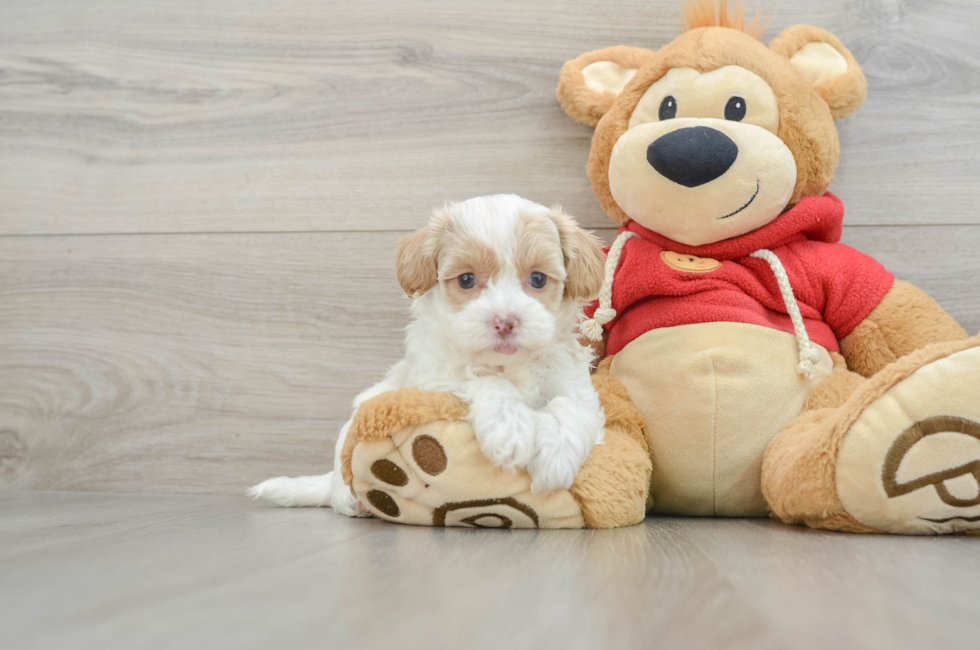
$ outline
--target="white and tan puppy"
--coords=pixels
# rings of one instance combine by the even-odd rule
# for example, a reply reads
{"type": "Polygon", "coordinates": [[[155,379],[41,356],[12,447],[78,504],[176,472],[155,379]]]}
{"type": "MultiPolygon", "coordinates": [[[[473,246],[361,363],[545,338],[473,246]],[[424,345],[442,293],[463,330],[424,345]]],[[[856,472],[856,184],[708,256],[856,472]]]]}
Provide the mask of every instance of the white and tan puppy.
{"type": "MultiPolygon", "coordinates": [[[[413,319],[407,329],[405,358],[393,367],[381,382],[356,397],[354,412],[362,402],[380,393],[406,388],[452,392],[470,405],[469,418],[485,456],[498,466],[513,470],[526,468],[532,477],[532,490],[545,491],[570,487],[582,463],[603,435],[604,413],[590,379],[591,350],[578,342],[583,303],[599,293],[605,260],[598,241],[557,208],[550,209],[513,195],[496,195],[471,199],[437,210],[427,227],[399,241],[396,266],[399,284],[412,299],[413,319]]],[[[288,506],[330,506],[347,515],[367,514],[341,480],[338,460],[350,422],[339,432],[333,472],[322,476],[270,479],[250,489],[248,494],[288,506]]]]}

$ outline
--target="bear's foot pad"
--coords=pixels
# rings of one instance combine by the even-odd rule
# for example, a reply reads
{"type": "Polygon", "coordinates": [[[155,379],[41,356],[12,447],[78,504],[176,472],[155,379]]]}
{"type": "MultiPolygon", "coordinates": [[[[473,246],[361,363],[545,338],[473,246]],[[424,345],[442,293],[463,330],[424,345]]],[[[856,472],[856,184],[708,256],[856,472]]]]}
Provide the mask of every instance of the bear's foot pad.
{"type": "Polygon", "coordinates": [[[483,455],[472,429],[467,423],[458,421],[438,421],[395,431],[383,439],[363,442],[355,448],[352,459],[353,487],[356,495],[377,517],[400,523],[436,526],[463,526],[483,528],[580,528],[584,526],[581,510],[568,490],[537,494],[530,492],[531,477],[524,471],[512,473],[494,466],[483,455]]]}
{"type": "Polygon", "coordinates": [[[344,473],[359,500],[377,517],[403,524],[484,528],[581,528],[585,526],[582,511],[569,489],[535,494],[530,491],[531,478],[526,471],[510,472],[495,466],[484,456],[471,426],[463,420],[467,408],[452,395],[409,390],[383,394],[363,404],[348,435],[349,463],[344,473]]]}
{"type": "Polygon", "coordinates": [[[605,441],[592,450],[569,489],[535,493],[531,491],[531,476],[524,470],[512,472],[493,465],[483,454],[473,429],[465,420],[468,408],[450,393],[406,389],[384,393],[364,402],[356,413],[341,452],[341,470],[344,480],[358,499],[375,516],[393,522],[418,525],[487,528],[608,528],[632,525],[642,521],[647,507],[652,465],[641,415],[629,400],[625,387],[612,376],[596,376],[592,379],[606,413],[605,441]]]}
{"type": "Polygon", "coordinates": [[[895,380],[880,385],[877,396],[861,410],[842,440],[837,466],[837,489],[841,502],[849,514],[861,523],[881,531],[911,534],[938,534],[980,529],[980,341],[973,339],[955,346],[950,354],[934,359],[923,353],[923,363],[911,372],[896,374],[895,380]]]}

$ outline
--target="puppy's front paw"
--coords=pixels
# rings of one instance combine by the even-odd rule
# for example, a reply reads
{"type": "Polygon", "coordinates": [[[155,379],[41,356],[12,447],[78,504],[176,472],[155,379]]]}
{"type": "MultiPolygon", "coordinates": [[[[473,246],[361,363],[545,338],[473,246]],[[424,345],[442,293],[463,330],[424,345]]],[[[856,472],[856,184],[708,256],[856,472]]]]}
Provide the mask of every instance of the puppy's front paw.
{"type": "Polygon", "coordinates": [[[563,435],[558,421],[553,415],[546,413],[535,413],[537,433],[537,448],[533,459],[527,468],[532,478],[531,491],[535,493],[570,488],[584,459],[581,448],[563,435]]]}
{"type": "Polygon", "coordinates": [[[492,405],[488,404],[474,423],[474,428],[483,453],[493,464],[510,471],[526,467],[534,455],[534,441],[535,433],[534,412],[522,403],[509,400],[502,400],[492,405]]]}

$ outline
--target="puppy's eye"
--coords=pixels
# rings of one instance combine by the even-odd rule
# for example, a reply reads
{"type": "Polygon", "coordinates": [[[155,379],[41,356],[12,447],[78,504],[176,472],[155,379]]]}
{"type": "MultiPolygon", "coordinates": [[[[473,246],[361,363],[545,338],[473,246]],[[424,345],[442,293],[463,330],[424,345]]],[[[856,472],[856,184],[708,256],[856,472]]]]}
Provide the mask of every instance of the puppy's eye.
{"type": "Polygon", "coordinates": [[[466,273],[458,276],[457,281],[460,287],[464,289],[472,289],[476,284],[476,278],[474,274],[470,273],[466,273]]]}
{"type": "Polygon", "coordinates": [[[547,276],[544,274],[539,272],[535,272],[530,275],[529,282],[530,286],[537,289],[541,289],[546,285],[547,281],[547,276]]]}
{"type": "Polygon", "coordinates": [[[675,118],[677,113],[677,104],[676,99],[672,96],[669,95],[663,99],[659,108],[659,118],[661,121],[675,118]]]}
{"type": "Polygon", "coordinates": [[[732,96],[728,101],[726,105],[724,114],[726,120],[740,121],[745,117],[746,111],[746,103],[743,97],[737,96],[732,96]]]}

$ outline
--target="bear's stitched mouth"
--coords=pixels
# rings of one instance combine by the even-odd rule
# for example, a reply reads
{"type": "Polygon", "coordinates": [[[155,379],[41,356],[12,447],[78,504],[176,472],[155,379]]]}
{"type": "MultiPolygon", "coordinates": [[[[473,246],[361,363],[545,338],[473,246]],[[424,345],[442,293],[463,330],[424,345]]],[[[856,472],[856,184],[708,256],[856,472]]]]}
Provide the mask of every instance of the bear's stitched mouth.
{"type": "Polygon", "coordinates": [[[757,196],[760,190],[760,184],[758,180],[757,180],[755,192],[748,202],[738,209],[731,213],[718,218],[720,220],[726,219],[735,215],[746,209],[754,200],[757,196]]]}

